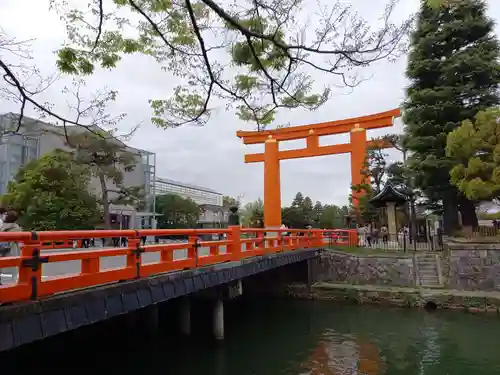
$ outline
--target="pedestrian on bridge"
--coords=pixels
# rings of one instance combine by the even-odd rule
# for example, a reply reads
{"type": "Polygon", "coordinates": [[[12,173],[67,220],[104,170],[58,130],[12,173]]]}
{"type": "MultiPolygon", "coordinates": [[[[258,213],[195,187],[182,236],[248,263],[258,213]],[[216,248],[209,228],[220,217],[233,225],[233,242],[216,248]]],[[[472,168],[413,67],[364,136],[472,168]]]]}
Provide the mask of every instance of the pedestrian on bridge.
{"type": "Polygon", "coordinates": [[[5,208],[1,207],[0,208],[0,228],[3,223],[3,218],[4,220],[7,210],[5,208]]]}
{"type": "MultiPolygon", "coordinates": [[[[3,221],[0,227],[0,232],[19,232],[23,229],[17,224],[18,214],[14,211],[7,211],[4,216],[3,221]]],[[[4,257],[7,256],[20,256],[20,248],[18,242],[0,242],[0,256],[4,257]]],[[[1,280],[4,275],[9,277],[15,283],[17,283],[18,275],[18,267],[3,268],[0,278],[0,283],[1,285],[1,280]]]]}

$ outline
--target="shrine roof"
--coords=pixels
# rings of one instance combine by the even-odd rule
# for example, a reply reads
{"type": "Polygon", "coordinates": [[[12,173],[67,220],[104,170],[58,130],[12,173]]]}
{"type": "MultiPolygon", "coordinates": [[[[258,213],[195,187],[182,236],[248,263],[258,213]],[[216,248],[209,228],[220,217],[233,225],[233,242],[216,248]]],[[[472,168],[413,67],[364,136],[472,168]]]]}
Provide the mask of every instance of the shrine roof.
{"type": "Polygon", "coordinates": [[[370,199],[370,203],[374,204],[376,206],[382,206],[388,203],[404,204],[405,202],[409,200],[409,196],[397,189],[393,187],[391,183],[386,183],[384,187],[380,192],[370,199]]]}

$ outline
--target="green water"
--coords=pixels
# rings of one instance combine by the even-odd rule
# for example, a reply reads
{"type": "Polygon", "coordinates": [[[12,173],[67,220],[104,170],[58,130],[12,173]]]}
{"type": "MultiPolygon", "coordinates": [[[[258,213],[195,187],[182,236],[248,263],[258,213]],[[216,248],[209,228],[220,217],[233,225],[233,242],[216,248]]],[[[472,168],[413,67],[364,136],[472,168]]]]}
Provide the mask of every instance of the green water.
{"type": "Polygon", "coordinates": [[[423,311],[396,309],[382,309],[371,306],[347,306],[329,302],[295,301],[276,301],[257,304],[253,302],[234,303],[226,309],[226,340],[222,343],[215,343],[208,332],[199,329],[198,335],[188,340],[173,339],[163,333],[146,339],[122,330],[118,333],[110,329],[101,329],[96,333],[77,338],[66,337],[19,350],[2,359],[2,368],[50,370],[52,374],[61,374],[84,369],[115,371],[127,374],[150,373],[181,375],[371,375],[489,375],[500,374],[500,317],[488,315],[475,315],[458,312],[443,312],[427,313],[423,311]]]}

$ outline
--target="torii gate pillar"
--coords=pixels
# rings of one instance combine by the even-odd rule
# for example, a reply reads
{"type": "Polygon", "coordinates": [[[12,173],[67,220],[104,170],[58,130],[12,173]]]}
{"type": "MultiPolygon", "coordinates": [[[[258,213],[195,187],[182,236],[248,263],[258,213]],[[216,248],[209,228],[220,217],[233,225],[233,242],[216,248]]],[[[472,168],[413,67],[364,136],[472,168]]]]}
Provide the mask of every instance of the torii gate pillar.
{"type": "Polygon", "coordinates": [[[264,162],[264,226],[267,228],[279,228],[281,225],[281,199],[280,176],[279,147],[277,140],[271,137],[265,141],[264,162]]]}
{"type": "MultiPolygon", "coordinates": [[[[366,130],[360,127],[358,124],[350,131],[350,139],[351,151],[350,155],[351,163],[351,186],[361,185],[365,183],[366,177],[363,173],[365,166],[367,150],[367,139],[366,130]]],[[[364,193],[361,191],[356,191],[352,190],[352,203],[354,207],[358,207],[360,198],[364,193]]]]}

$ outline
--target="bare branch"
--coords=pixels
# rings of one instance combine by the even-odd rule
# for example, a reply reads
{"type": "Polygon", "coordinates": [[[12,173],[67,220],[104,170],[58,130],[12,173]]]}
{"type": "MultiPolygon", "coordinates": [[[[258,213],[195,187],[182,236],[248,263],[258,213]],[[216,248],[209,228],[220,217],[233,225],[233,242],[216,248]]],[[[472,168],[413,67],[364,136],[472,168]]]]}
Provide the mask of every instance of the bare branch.
{"type": "MultiPolygon", "coordinates": [[[[83,97],[81,91],[86,83],[80,79],[74,79],[71,89],[66,86],[62,92],[67,98],[66,102],[71,113],[74,114],[74,118],[65,117],[53,111],[51,104],[38,102],[37,95],[48,89],[57,79],[59,75],[43,77],[37,67],[26,64],[25,61],[31,59],[28,41],[18,41],[13,38],[9,38],[0,28],[0,69],[3,73],[3,86],[0,86],[0,96],[19,104],[19,113],[15,118],[15,125],[8,128],[1,129],[1,134],[15,134],[19,132],[23,124],[26,108],[29,103],[38,113],[40,119],[55,120],[56,125],[60,125],[66,139],[69,143],[68,125],[81,127],[103,138],[116,139],[117,125],[126,115],[122,114],[114,117],[106,112],[107,106],[110,102],[115,100],[117,95],[116,91],[104,89],[95,93],[91,100],[86,101],[83,97]],[[21,61],[17,64],[7,63],[9,56],[17,57],[21,61]],[[28,85],[34,81],[29,78],[36,78],[35,84],[28,85]]],[[[139,127],[139,124],[129,132],[118,137],[122,139],[129,139],[139,127]]]]}

